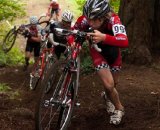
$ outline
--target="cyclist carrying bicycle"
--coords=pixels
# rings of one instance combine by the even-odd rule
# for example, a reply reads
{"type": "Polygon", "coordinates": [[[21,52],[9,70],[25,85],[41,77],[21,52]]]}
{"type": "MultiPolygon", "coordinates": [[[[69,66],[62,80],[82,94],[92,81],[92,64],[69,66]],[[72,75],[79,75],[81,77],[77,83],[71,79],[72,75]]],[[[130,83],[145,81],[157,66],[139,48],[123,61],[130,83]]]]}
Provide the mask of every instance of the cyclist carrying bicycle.
{"type": "Polygon", "coordinates": [[[30,19],[30,27],[29,25],[28,30],[25,31],[24,35],[27,39],[27,42],[25,52],[25,60],[24,71],[27,70],[27,69],[29,65],[29,60],[31,56],[32,51],[34,51],[34,57],[35,63],[38,58],[40,53],[40,49],[41,35],[41,29],[42,29],[40,25],[36,24],[38,23],[38,19],[37,16],[31,16],[30,19]]]}
{"type": "Polygon", "coordinates": [[[47,12],[48,16],[50,16],[52,18],[55,12],[56,18],[55,20],[58,21],[59,14],[60,8],[60,7],[57,0],[52,0],[50,3],[50,4],[48,8],[48,14],[47,12]]]}
{"type": "Polygon", "coordinates": [[[93,63],[98,74],[103,83],[105,92],[104,93],[103,97],[105,98],[107,107],[107,112],[111,113],[110,118],[110,123],[114,125],[117,125],[121,123],[122,118],[124,115],[124,107],[121,102],[117,91],[115,87],[118,81],[118,72],[120,71],[122,62],[120,49],[118,48],[124,47],[128,47],[128,39],[126,33],[125,28],[122,24],[118,15],[114,13],[110,6],[108,2],[108,0],[87,0],[84,6],[83,11],[83,16],[80,16],[74,26],[75,29],[78,29],[82,31],[87,31],[91,26],[94,30],[95,31],[92,33],[88,33],[88,36],[93,36],[93,43],[98,45],[98,46],[103,51],[99,52],[95,50],[96,49],[90,47],[90,52],[93,62],[93,63]]]}
{"type": "MultiPolygon", "coordinates": [[[[50,44],[51,43],[55,42],[54,43],[54,45],[58,44],[59,43],[66,44],[68,42],[72,42],[72,38],[74,37],[70,36],[67,37],[61,34],[57,33],[54,29],[55,28],[70,29],[69,30],[71,29],[71,24],[73,20],[73,16],[72,12],[68,11],[70,10],[65,10],[62,14],[62,21],[58,22],[57,21],[53,23],[51,23],[50,28],[51,32],[50,36],[54,38],[53,39],[55,41],[51,41],[53,40],[51,39],[49,39],[50,44]]],[[[60,58],[61,54],[62,53],[64,52],[66,48],[62,46],[56,45],[58,46],[55,46],[55,54],[56,54],[58,59],[60,58]]]]}

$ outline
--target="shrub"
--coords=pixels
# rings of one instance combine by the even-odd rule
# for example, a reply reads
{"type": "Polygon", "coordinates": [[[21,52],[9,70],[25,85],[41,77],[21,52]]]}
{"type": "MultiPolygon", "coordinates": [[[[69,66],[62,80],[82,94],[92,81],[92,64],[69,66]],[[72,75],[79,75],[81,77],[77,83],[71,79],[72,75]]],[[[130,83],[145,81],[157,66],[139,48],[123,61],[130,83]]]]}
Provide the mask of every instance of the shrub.
{"type": "Polygon", "coordinates": [[[8,65],[6,66],[20,65],[24,63],[24,56],[22,52],[17,48],[12,48],[12,49],[9,53],[5,54],[1,49],[0,52],[0,66],[3,66],[8,65]]]}
{"type": "Polygon", "coordinates": [[[0,0],[0,21],[4,19],[4,18],[6,19],[10,18],[12,19],[20,16],[24,16],[25,15],[24,6],[24,4],[20,1],[22,0],[0,0]]]}

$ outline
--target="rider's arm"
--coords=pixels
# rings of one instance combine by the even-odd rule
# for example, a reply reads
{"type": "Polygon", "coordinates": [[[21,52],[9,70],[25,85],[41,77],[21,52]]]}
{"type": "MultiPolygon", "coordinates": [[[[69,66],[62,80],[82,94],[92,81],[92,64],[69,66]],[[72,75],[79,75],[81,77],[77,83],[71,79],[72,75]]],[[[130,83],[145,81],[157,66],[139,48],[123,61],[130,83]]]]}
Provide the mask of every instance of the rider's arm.
{"type": "Polygon", "coordinates": [[[37,36],[32,36],[31,34],[30,39],[31,40],[35,42],[41,42],[41,33],[42,27],[39,25],[37,25],[37,34],[38,32],[37,36]]]}
{"type": "Polygon", "coordinates": [[[128,39],[126,35],[122,34],[120,34],[113,36],[106,34],[106,37],[104,42],[102,43],[105,44],[106,44],[114,46],[122,47],[123,48],[128,47],[128,39]]]}
{"type": "Polygon", "coordinates": [[[52,7],[52,3],[50,3],[50,5],[48,7],[47,13],[50,14],[50,11],[52,7]]]}
{"type": "Polygon", "coordinates": [[[104,44],[112,45],[113,46],[124,47],[128,47],[128,40],[125,29],[124,25],[122,25],[118,16],[114,17],[114,20],[111,25],[112,26],[113,36],[108,34],[105,34],[105,39],[103,43],[104,44]]]}
{"type": "Polygon", "coordinates": [[[84,16],[80,16],[77,20],[72,28],[72,29],[76,29],[81,31],[85,31],[88,30],[89,25],[88,24],[87,20],[84,16]]]}

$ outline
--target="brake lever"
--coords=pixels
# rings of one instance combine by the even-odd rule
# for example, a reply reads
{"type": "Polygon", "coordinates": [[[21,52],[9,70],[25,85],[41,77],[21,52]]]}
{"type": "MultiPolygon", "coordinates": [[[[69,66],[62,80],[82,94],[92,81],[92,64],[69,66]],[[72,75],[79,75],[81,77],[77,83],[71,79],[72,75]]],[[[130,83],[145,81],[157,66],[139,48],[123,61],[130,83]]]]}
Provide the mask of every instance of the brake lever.
{"type": "MultiPolygon", "coordinates": [[[[102,49],[98,47],[98,45],[93,43],[93,36],[90,36],[90,40],[89,41],[91,45],[91,47],[93,47],[96,51],[101,52],[102,52],[102,49]]],[[[90,27],[89,30],[89,32],[94,32],[93,28],[90,27]]]]}

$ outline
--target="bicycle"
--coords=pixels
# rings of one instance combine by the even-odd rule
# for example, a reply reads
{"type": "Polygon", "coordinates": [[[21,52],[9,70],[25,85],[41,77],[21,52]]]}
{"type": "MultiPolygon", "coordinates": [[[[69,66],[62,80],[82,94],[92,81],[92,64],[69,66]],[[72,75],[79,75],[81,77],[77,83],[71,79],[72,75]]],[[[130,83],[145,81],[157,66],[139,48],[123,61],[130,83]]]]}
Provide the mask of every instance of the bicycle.
{"type": "MultiPolygon", "coordinates": [[[[39,19],[39,23],[47,23],[41,33],[42,44],[40,52],[40,55],[38,59],[34,65],[32,70],[30,74],[30,81],[29,85],[31,90],[35,90],[39,82],[39,81],[43,82],[44,77],[46,74],[48,70],[52,65],[55,61],[56,63],[57,58],[54,53],[54,48],[53,46],[56,46],[57,43],[53,41],[55,40],[52,39],[53,38],[53,35],[50,35],[50,25],[49,27],[50,23],[56,22],[50,19],[49,20],[40,22],[40,21],[39,19]],[[52,45],[51,47],[48,48],[47,46],[48,42],[48,38],[51,37],[52,45]]],[[[46,94],[50,89],[49,86],[46,90],[46,94]]],[[[44,17],[46,17],[46,15],[42,15],[40,19],[44,17]]],[[[61,46],[65,46],[62,44],[61,44],[58,43],[61,46]]]]}
{"type": "MultiPolygon", "coordinates": [[[[23,35],[23,34],[28,28],[31,24],[27,24],[23,25],[18,25],[12,26],[14,27],[10,29],[4,38],[3,42],[2,43],[2,50],[6,53],[10,51],[15,43],[16,39],[18,34],[23,35]]],[[[45,17],[47,17],[43,15],[41,16],[40,17],[38,21],[40,21],[36,24],[41,24],[39,25],[44,24],[45,24],[45,28],[47,25],[48,27],[49,21],[41,21],[40,23],[41,18],[45,17]]]]}
{"type": "MultiPolygon", "coordinates": [[[[47,46],[48,41],[47,37],[49,36],[45,36],[45,41],[42,42],[42,44],[39,58],[38,59],[35,63],[30,74],[30,88],[31,90],[35,90],[39,82],[39,81],[43,81],[44,78],[46,74],[52,66],[57,60],[57,58],[55,54],[54,53],[55,48],[53,46],[49,48],[47,46]]],[[[45,92],[47,93],[50,89],[50,87],[48,87],[45,92]]],[[[63,44],[59,44],[60,46],[64,46],[63,44]]],[[[46,34],[46,35],[50,35],[48,34],[50,33],[46,34]]]]}
{"type": "Polygon", "coordinates": [[[83,42],[87,35],[87,33],[76,30],[71,31],[63,29],[56,28],[55,30],[60,32],[64,34],[65,35],[74,35],[75,37],[75,46],[71,48],[68,44],[66,47],[67,52],[66,57],[65,59],[59,61],[54,64],[45,78],[41,88],[40,97],[36,108],[35,119],[36,130],[42,130],[46,129],[48,130],[52,129],[57,130],[64,130],[68,127],[76,101],[77,94],[79,85],[80,62],[79,54],[83,43],[83,42]],[[45,90],[48,86],[52,86],[49,92],[45,94],[45,90]]]}
{"type": "Polygon", "coordinates": [[[39,56],[37,61],[34,64],[32,70],[30,74],[30,81],[29,85],[31,90],[35,90],[40,80],[42,81],[47,70],[56,60],[57,59],[54,55],[54,49],[53,47],[49,48],[47,46],[48,41],[47,39],[41,43],[41,45],[40,56],[39,56]]]}

